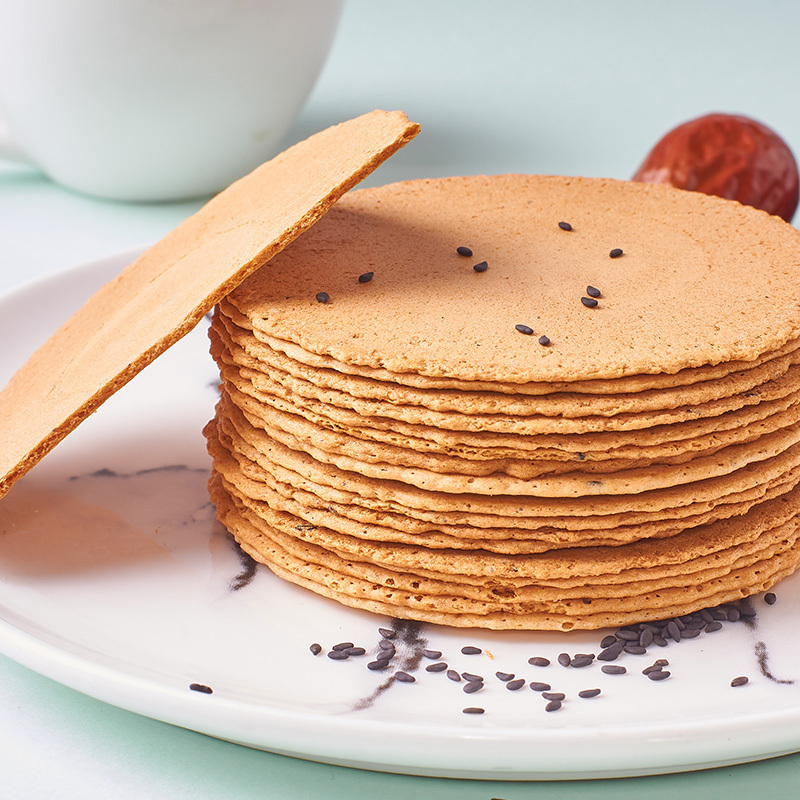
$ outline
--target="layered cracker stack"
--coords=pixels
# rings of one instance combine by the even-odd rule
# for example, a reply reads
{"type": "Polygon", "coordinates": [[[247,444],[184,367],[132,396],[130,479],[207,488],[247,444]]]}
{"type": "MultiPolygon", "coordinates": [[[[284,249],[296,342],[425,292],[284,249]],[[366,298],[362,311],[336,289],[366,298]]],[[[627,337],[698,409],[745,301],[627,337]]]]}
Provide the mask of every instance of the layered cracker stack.
{"type": "Polygon", "coordinates": [[[351,192],[309,230],[218,304],[211,329],[212,351],[222,375],[221,400],[206,433],[214,464],[211,493],[221,519],[246,550],[278,575],[349,605],[395,616],[460,626],[565,630],[616,625],[682,614],[765,590],[799,565],[800,458],[800,237],[778,218],[719,199],[660,186],[557,177],[503,176],[417,181],[351,192]]]}

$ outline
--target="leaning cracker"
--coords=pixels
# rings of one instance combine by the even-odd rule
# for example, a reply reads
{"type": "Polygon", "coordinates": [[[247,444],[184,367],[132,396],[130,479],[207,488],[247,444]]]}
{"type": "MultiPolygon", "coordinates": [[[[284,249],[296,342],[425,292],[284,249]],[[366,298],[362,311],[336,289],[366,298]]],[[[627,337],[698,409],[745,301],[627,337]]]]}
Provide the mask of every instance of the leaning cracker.
{"type": "Polygon", "coordinates": [[[148,364],[190,331],[219,300],[317,221],[344,194],[418,133],[419,127],[400,112],[375,111],[323,131],[294,146],[227,188],[103,287],[32,356],[0,394],[0,497],[73,429],[148,364]]]}

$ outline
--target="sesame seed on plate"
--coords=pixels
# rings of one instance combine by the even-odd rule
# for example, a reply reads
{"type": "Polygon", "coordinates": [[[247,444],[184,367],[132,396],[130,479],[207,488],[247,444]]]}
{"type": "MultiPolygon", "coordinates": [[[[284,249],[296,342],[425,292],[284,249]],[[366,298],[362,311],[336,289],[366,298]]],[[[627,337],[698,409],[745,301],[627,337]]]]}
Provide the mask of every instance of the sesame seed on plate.
{"type": "Polygon", "coordinates": [[[542,657],[533,657],[528,659],[528,663],[533,666],[541,667],[545,667],[550,665],[550,660],[546,658],[542,657]]]}

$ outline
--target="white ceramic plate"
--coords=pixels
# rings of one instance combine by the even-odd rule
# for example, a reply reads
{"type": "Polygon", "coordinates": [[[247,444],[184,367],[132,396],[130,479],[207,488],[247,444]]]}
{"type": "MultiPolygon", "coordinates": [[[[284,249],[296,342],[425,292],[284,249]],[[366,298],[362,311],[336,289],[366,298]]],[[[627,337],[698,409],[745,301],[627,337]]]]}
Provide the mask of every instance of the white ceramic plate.
{"type": "MultiPolygon", "coordinates": [[[[597,662],[581,670],[557,665],[558,653],[596,652],[604,632],[589,634],[487,633],[408,624],[348,609],[287,584],[242,557],[215,520],[205,490],[208,466],[201,429],[214,410],[216,371],[207,351],[205,330],[196,330],[113,397],[0,501],[0,651],[48,677],[106,702],[170,723],[250,746],[332,763],[424,775],[504,779],[587,778],[685,770],[758,759],[800,750],[800,578],[781,583],[774,607],[755,597],[756,622],[725,625],[719,632],[620,659],[628,675],[604,676],[597,662]],[[415,674],[416,683],[402,683],[365,667],[377,650],[379,626],[398,629],[396,664],[415,674]],[[428,673],[418,654],[421,647],[440,650],[451,668],[485,675],[485,689],[470,696],[444,674],[428,673]],[[528,688],[508,692],[495,671],[544,682],[568,696],[561,710],[549,714],[540,695],[528,688]],[[367,647],[369,655],[339,663],[308,651],[314,641],[327,648],[345,639],[367,647]],[[671,678],[656,684],[640,673],[659,656],[669,659],[671,678]],[[532,667],[526,662],[536,654],[552,659],[551,667],[532,667]],[[578,690],[600,687],[599,697],[580,700],[578,690]],[[212,695],[189,690],[191,682],[210,686],[212,695]],[[748,675],[747,686],[731,688],[731,678],[748,675]],[[465,644],[481,647],[481,655],[462,655],[465,644]],[[484,715],[464,715],[466,706],[483,706],[484,715]]],[[[0,298],[0,379],[4,381],[50,331],[132,258],[130,253],[62,274],[0,298]]]]}

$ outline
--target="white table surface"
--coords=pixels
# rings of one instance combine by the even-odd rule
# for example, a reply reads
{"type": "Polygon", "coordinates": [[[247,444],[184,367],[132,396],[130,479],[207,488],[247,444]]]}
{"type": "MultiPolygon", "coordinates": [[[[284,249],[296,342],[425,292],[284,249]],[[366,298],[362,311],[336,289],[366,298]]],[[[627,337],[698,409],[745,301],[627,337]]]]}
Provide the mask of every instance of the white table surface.
{"type": "MultiPolygon", "coordinates": [[[[800,106],[798,99],[800,4],[768,0],[757,4],[746,0],[675,0],[667,5],[629,0],[540,2],[533,0],[409,0],[401,4],[378,0],[348,0],[340,31],[324,73],[286,143],[375,108],[401,109],[422,125],[422,134],[368,180],[371,185],[424,176],[510,172],[534,172],[629,177],[655,141],[678,122],[716,110],[752,115],[779,131],[796,152],[800,152],[800,106]]],[[[121,711],[54,683],[0,656],[0,798],[201,798],[424,797],[428,798],[617,797],[633,791],[654,798],[680,795],[737,798],[761,789],[790,791],[799,759],[793,756],[761,764],[683,776],[542,786],[452,781],[381,775],[310,763],[249,750],[121,711]]],[[[72,266],[155,241],[200,205],[199,201],[165,205],[111,203],[71,193],[31,170],[0,165],[0,291],[72,266]]]]}

